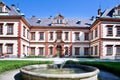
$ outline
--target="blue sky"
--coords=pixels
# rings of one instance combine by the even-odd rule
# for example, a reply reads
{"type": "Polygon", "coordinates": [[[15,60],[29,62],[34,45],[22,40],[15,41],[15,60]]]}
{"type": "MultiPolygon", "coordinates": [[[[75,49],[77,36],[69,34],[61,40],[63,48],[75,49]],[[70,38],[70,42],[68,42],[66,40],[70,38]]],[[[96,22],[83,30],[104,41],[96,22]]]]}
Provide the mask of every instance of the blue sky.
{"type": "Polygon", "coordinates": [[[79,18],[77,17],[84,18],[90,18],[92,16],[96,16],[97,12],[97,9],[101,6],[102,11],[103,11],[108,8],[112,8],[119,4],[120,4],[120,0],[1,0],[4,2],[9,6],[12,4],[13,4],[17,5],[20,9],[22,13],[25,13],[26,17],[31,17],[33,15],[41,18],[44,17],[49,17],[50,15],[54,17],[55,16],[59,13],[61,13],[64,17],[71,18],[79,18]]]}

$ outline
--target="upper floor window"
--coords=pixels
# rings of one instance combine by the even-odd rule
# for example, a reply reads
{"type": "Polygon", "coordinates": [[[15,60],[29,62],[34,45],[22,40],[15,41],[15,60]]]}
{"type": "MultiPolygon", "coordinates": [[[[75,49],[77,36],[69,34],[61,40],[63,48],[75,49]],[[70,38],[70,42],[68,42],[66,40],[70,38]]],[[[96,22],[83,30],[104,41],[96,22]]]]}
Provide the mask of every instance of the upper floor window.
{"type": "Polygon", "coordinates": [[[31,35],[31,40],[35,40],[35,32],[32,32],[31,35]]]}
{"type": "Polygon", "coordinates": [[[7,44],[7,54],[13,54],[13,44],[7,44]]]}
{"type": "Polygon", "coordinates": [[[113,51],[113,45],[109,45],[105,46],[107,47],[107,55],[112,55],[113,51]]]}
{"type": "Polygon", "coordinates": [[[93,39],[93,30],[91,33],[91,39],[93,39]]]}
{"type": "Polygon", "coordinates": [[[25,38],[25,32],[26,28],[27,27],[23,26],[23,35],[25,38]]]}
{"type": "Polygon", "coordinates": [[[3,34],[3,24],[0,24],[0,35],[3,34]]]}
{"type": "Polygon", "coordinates": [[[75,34],[75,40],[80,40],[79,33],[80,32],[76,33],[75,34]]]}
{"type": "Polygon", "coordinates": [[[0,12],[2,12],[2,7],[0,5],[0,12]]]}
{"type": "Polygon", "coordinates": [[[62,33],[57,33],[57,39],[62,39],[62,33]]]}
{"type": "Polygon", "coordinates": [[[7,34],[9,35],[13,34],[13,24],[9,23],[11,24],[8,24],[7,29],[7,34]]]}
{"type": "Polygon", "coordinates": [[[75,47],[75,55],[79,55],[80,53],[80,48],[79,47],[75,47]]]}
{"type": "Polygon", "coordinates": [[[113,36],[113,26],[112,25],[108,25],[107,28],[107,36],[113,36]]]}
{"type": "Polygon", "coordinates": [[[95,32],[95,37],[98,37],[98,29],[96,27],[95,32]]]}
{"type": "Polygon", "coordinates": [[[53,40],[53,32],[50,32],[50,40],[53,40]]]}
{"type": "Polygon", "coordinates": [[[27,30],[27,39],[29,39],[29,30],[27,30]]]}
{"type": "Polygon", "coordinates": [[[117,35],[115,36],[120,36],[120,26],[116,26],[117,31],[117,35]]]}
{"type": "Polygon", "coordinates": [[[44,40],[44,33],[42,32],[40,32],[40,40],[44,40]]]}
{"type": "Polygon", "coordinates": [[[65,32],[65,40],[69,40],[68,39],[69,35],[68,37],[68,32],[65,32]]]}
{"type": "Polygon", "coordinates": [[[120,15],[120,10],[118,10],[118,15],[120,15]]]}
{"type": "Polygon", "coordinates": [[[61,19],[57,19],[57,24],[62,24],[63,22],[63,20],[61,19]]]}
{"type": "Polygon", "coordinates": [[[85,40],[89,40],[89,33],[85,33],[84,38],[85,40]]]}

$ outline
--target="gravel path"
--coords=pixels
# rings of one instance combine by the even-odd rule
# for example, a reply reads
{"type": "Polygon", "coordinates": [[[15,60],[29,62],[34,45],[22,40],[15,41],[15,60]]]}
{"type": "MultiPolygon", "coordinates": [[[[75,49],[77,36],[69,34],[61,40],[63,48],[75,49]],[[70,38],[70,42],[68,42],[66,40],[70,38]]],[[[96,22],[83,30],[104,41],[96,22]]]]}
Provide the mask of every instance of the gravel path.
{"type": "MultiPolygon", "coordinates": [[[[17,70],[8,71],[1,74],[0,75],[0,80],[19,80],[20,73],[18,72],[20,72],[18,68],[17,70]]],[[[114,74],[103,71],[101,71],[99,75],[102,80],[120,80],[120,78],[119,78],[116,76],[114,74]]]]}

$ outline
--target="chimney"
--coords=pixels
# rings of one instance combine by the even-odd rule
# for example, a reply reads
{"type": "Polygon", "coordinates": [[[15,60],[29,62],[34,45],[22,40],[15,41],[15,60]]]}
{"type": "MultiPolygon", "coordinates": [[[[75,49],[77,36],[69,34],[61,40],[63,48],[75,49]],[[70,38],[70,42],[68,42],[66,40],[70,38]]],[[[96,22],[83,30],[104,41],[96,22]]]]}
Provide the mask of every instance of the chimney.
{"type": "Polygon", "coordinates": [[[91,18],[92,22],[94,20],[94,16],[92,16],[91,18]]]}
{"type": "Polygon", "coordinates": [[[101,9],[98,9],[98,15],[101,16],[102,12],[101,13],[101,9]]]}

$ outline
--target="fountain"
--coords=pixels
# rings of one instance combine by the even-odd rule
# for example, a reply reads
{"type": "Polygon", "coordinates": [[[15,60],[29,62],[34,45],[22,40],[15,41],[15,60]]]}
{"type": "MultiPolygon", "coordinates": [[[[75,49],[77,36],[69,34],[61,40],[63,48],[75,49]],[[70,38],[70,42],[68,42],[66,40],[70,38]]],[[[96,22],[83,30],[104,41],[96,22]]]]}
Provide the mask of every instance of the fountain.
{"type": "Polygon", "coordinates": [[[26,80],[98,80],[98,76],[99,70],[96,68],[91,66],[87,66],[78,64],[71,65],[71,64],[66,65],[65,63],[67,62],[65,61],[63,62],[61,63],[63,64],[59,64],[59,62],[57,63],[58,62],[54,62],[54,64],[52,64],[46,65],[48,64],[40,65],[32,65],[21,68],[20,70],[22,74],[23,79],[26,80]]]}

